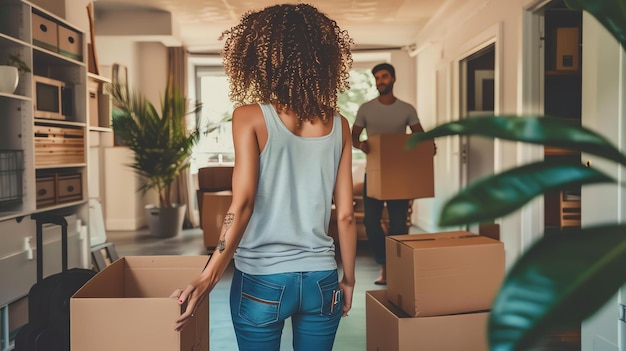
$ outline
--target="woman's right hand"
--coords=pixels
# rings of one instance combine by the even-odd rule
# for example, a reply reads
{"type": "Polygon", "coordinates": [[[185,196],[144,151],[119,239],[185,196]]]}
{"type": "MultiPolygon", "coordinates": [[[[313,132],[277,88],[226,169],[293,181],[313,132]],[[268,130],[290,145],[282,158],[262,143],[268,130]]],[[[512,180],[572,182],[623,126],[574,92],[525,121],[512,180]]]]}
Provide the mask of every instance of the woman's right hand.
{"type": "Polygon", "coordinates": [[[348,316],[348,312],[351,310],[353,297],[354,285],[350,285],[342,281],[339,284],[339,288],[342,290],[343,294],[343,309],[342,316],[344,317],[348,316]]]}

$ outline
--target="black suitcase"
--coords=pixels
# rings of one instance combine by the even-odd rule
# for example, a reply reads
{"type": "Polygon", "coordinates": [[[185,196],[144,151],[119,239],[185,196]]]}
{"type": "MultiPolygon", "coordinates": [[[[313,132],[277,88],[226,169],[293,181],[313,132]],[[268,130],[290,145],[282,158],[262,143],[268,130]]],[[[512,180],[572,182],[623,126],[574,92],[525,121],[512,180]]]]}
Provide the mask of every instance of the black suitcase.
{"type": "Polygon", "coordinates": [[[15,351],[68,351],[70,347],[69,331],[70,325],[70,297],[97,273],[93,270],[77,268],[68,269],[67,250],[67,222],[63,216],[57,215],[34,215],[37,225],[37,281],[29,291],[29,322],[20,329],[15,340],[15,351]],[[62,272],[43,278],[43,249],[42,238],[43,226],[48,223],[60,225],[62,230],[62,272]]]}

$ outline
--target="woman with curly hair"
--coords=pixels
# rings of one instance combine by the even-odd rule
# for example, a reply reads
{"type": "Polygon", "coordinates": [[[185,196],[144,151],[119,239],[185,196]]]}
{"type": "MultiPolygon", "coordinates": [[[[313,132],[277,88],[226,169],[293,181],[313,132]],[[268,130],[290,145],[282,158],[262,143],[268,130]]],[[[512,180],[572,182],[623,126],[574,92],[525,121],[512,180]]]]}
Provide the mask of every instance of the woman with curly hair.
{"type": "Polygon", "coordinates": [[[349,88],[347,81],[351,64],[350,37],[332,20],[309,4],[274,5],[244,15],[239,24],[224,33],[226,40],[223,52],[225,69],[230,81],[230,96],[237,106],[233,113],[232,124],[236,159],[232,182],[233,199],[222,225],[221,236],[207,266],[186,288],[175,291],[173,295],[180,304],[187,303],[186,309],[176,321],[175,329],[182,330],[198,304],[217,284],[233,257],[235,266],[230,295],[231,315],[240,350],[279,350],[284,320],[291,317],[294,350],[331,350],[341,316],[346,316],[351,308],[355,277],[356,233],[352,201],[351,139],[348,121],[338,113],[337,94],[349,88]],[[339,245],[343,276],[339,280],[334,240],[327,234],[333,201],[337,209],[339,245]]]}

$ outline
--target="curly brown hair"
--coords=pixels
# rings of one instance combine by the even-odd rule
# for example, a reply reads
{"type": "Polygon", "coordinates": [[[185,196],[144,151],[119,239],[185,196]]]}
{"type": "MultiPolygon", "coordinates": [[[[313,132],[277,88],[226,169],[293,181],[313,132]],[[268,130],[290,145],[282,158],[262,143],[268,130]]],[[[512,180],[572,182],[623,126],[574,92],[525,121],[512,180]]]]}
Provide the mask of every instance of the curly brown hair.
{"type": "Polygon", "coordinates": [[[319,117],[325,123],[338,111],[336,95],[349,89],[348,77],[352,62],[350,47],[353,42],[347,32],[340,29],[336,22],[308,4],[282,4],[268,7],[260,11],[244,13],[239,24],[223,33],[223,37],[227,37],[222,53],[226,72],[230,82],[230,99],[237,105],[256,103],[276,103],[280,111],[291,110],[297,115],[299,126],[304,120],[312,121],[319,117]]]}

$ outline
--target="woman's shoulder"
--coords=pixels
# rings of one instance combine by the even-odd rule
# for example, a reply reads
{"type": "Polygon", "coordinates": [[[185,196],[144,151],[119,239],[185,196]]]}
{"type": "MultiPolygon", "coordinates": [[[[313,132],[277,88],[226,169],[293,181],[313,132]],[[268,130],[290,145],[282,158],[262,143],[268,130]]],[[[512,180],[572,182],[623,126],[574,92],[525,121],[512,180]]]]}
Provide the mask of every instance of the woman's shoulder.
{"type": "Polygon", "coordinates": [[[239,106],[234,109],[233,114],[233,119],[237,118],[238,119],[250,119],[255,118],[262,117],[263,113],[262,109],[260,104],[256,103],[252,104],[248,104],[239,106]]]}
{"type": "Polygon", "coordinates": [[[246,104],[238,106],[234,109],[234,113],[244,114],[245,113],[250,113],[261,112],[261,104],[259,103],[253,103],[251,104],[246,104]]]}

